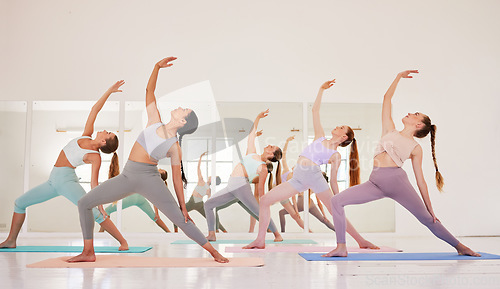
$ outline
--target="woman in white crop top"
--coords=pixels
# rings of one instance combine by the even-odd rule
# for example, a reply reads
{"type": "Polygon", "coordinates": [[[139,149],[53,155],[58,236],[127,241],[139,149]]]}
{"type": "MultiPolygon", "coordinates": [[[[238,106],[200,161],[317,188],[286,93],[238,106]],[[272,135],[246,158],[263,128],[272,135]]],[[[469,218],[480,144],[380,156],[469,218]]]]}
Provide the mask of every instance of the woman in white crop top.
{"type": "MultiPolygon", "coordinates": [[[[350,168],[349,172],[351,185],[359,183],[359,171],[357,146],[353,131],[350,127],[345,125],[337,127],[331,131],[332,138],[326,139],[324,130],[320,121],[320,107],[324,90],[328,89],[334,85],[335,79],[322,84],[316,97],[312,110],[314,133],[314,142],[305,148],[299,157],[291,179],[275,187],[262,198],[260,204],[261,219],[259,223],[259,233],[255,241],[244,247],[246,249],[265,248],[265,230],[270,218],[270,206],[276,202],[288,199],[293,196],[308,189],[312,189],[326,206],[331,214],[331,209],[329,205],[329,201],[332,195],[339,192],[338,185],[336,181],[338,169],[341,162],[341,156],[336,150],[338,146],[346,147],[351,144],[350,164],[350,168]],[[331,164],[331,178],[330,187],[323,176],[319,165],[328,163],[331,164]]],[[[348,231],[358,243],[361,248],[371,248],[375,249],[379,247],[366,240],[348,222],[348,231]]]]}
{"type": "MultiPolygon", "coordinates": [[[[121,92],[120,88],[124,83],[123,79],[112,85],[94,105],[87,119],[82,137],[71,140],[60,153],[53,168],[48,181],[31,189],[19,197],[15,202],[15,207],[9,235],[5,241],[0,244],[0,248],[15,248],[17,238],[25,218],[26,212],[26,208],[32,205],[47,201],[58,196],[62,196],[66,198],[76,205],[80,198],[86,194],[75,172],[75,167],[85,163],[92,165],[91,184],[92,189],[98,186],[98,176],[101,163],[101,159],[99,151],[106,153],[114,153],[110,169],[113,170],[113,166],[118,166],[118,160],[115,152],[118,147],[118,140],[115,134],[110,132],[104,131],[97,132],[95,139],[90,138],[94,131],[94,123],[98,114],[108,98],[112,93],[121,92]]],[[[128,244],[111,220],[107,216],[101,205],[98,210],[94,207],[92,211],[94,220],[98,222],[104,229],[120,242],[119,250],[128,250],[128,244]]]]}
{"type": "Polygon", "coordinates": [[[433,211],[422,169],[422,148],[415,142],[414,137],[421,138],[431,134],[432,155],[436,172],[436,185],[440,191],[443,185],[443,179],[438,170],[435,153],[435,142],[436,126],[432,124],[429,117],[421,113],[410,113],[402,119],[404,127],[403,131],[396,131],[391,112],[392,107],[391,100],[401,78],[412,78],[411,74],[418,73],[418,70],[408,70],[399,73],[384,96],[382,111],[382,138],[376,150],[374,161],[374,168],[368,182],[349,188],[331,199],[331,204],[334,213],[333,217],[337,240],[337,247],[324,256],[329,257],[346,257],[348,253],[346,248],[345,231],[345,219],[344,206],[354,204],[360,204],[387,197],[394,199],[411,213],[437,237],[454,247],[460,255],[480,256],[457,240],[440,222],[433,211]],[[411,158],[413,170],[421,196],[420,198],[408,179],[407,175],[401,167],[404,161],[411,158]]]}
{"type": "Polygon", "coordinates": [[[167,57],[156,63],[150,76],[146,90],[146,110],[148,118],[147,125],[134,144],[130,153],[129,158],[121,174],[106,181],[96,188],[92,190],[83,198],[78,203],[84,246],[82,253],[68,260],[68,262],[94,262],[96,259],[93,240],[93,223],[89,221],[90,217],[90,208],[100,204],[113,202],[135,193],[142,195],[155,206],[190,238],[196,242],[204,249],[210,253],[216,262],[225,263],[230,261],[221,255],[207,240],[191,219],[186,209],[183,183],[187,182],[183,173],[181,144],[182,136],[196,131],[198,124],[198,119],[195,113],[190,109],[184,109],[180,107],[171,111],[171,120],[167,123],[163,124],[156,102],[155,90],[158,76],[160,69],[171,67],[176,57],[167,57]],[[173,197],[169,189],[164,185],[157,168],[158,160],[169,157],[171,165],[171,177],[177,201],[173,197]]]}

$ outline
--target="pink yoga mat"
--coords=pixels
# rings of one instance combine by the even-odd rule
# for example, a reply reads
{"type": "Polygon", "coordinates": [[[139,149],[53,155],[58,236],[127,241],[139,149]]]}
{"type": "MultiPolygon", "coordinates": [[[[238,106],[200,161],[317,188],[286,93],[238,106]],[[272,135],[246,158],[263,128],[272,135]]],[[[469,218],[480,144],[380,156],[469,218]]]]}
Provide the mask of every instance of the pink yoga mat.
{"type": "MultiPolygon", "coordinates": [[[[286,246],[274,245],[276,246],[267,245],[265,249],[244,249],[240,246],[232,247],[226,247],[224,252],[235,253],[241,253],[264,252],[291,252],[295,253],[306,252],[328,252],[335,248],[332,246],[325,247],[313,246],[286,246]]],[[[380,246],[380,249],[377,250],[373,249],[362,249],[358,247],[348,247],[348,252],[365,253],[391,252],[402,252],[402,250],[384,246],[380,246]]]]}
{"type": "Polygon", "coordinates": [[[26,265],[29,268],[90,268],[135,267],[257,267],[264,266],[264,260],[261,258],[229,258],[229,263],[218,263],[210,258],[182,258],[150,257],[144,257],[124,255],[97,255],[97,262],[66,263],[66,260],[72,257],[63,257],[48,259],[35,263],[26,265]]]}

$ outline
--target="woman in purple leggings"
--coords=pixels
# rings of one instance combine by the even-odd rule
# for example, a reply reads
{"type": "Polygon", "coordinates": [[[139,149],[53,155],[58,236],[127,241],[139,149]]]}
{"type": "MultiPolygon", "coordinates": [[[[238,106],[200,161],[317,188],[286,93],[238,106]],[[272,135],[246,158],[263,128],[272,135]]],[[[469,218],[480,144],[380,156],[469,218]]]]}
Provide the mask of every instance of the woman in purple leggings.
{"type": "MultiPolygon", "coordinates": [[[[259,232],[257,238],[243,249],[256,249],[265,247],[265,241],[266,227],[268,226],[270,218],[270,207],[273,203],[290,198],[295,195],[308,189],[312,189],[331,212],[330,203],[331,196],[339,192],[338,185],[336,181],[337,175],[341,160],[340,154],[337,150],[338,146],[344,147],[351,146],[351,153],[349,159],[349,167],[350,185],[354,185],[359,183],[359,173],[357,143],[355,139],[353,130],[347,125],[338,126],[331,131],[331,138],[327,139],[322,125],[320,119],[320,108],[323,92],[334,85],[335,79],[324,83],[320,88],[313,106],[312,110],[314,133],[314,142],[305,148],[300,155],[293,172],[293,177],[289,180],[279,185],[274,188],[261,198],[260,205],[260,213],[259,232]],[[320,165],[329,163],[331,167],[330,187],[321,173],[320,165]]],[[[347,229],[350,234],[358,243],[361,248],[366,248],[377,249],[378,247],[365,239],[356,231],[354,227],[347,222],[347,229]]]]}
{"type": "Polygon", "coordinates": [[[374,167],[368,182],[349,188],[345,190],[331,199],[332,212],[337,240],[337,248],[322,256],[331,257],[346,257],[348,253],[346,247],[346,221],[344,209],[345,205],[361,204],[387,197],[392,198],[408,210],[435,235],[455,248],[460,255],[480,256],[457,240],[441,223],[434,214],[422,170],[422,148],[414,139],[414,137],[421,138],[431,134],[432,155],[436,171],[436,183],[440,192],[444,184],[443,179],[438,170],[435,153],[435,140],[436,126],[432,125],[429,117],[421,113],[410,113],[402,119],[404,126],[403,131],[397,131],[391,116],[391,99],[401,78],[412,78],[411,73],[418,73],[418,70],[408,70],[398,74],[384,96],[382,112],[382,137],[376,149],[374,160],[374,167]],[[410,183],[406,174],[402,167],[404,160],[411,158],[414,172],[423,203],[410,183]]]}

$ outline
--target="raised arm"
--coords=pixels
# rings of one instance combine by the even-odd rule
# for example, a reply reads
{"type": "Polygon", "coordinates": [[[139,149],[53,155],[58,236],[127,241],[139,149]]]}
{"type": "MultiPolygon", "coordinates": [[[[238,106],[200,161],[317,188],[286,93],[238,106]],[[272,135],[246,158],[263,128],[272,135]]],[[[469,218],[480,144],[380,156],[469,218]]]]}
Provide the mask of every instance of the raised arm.
{"type": "Polygon", "coordinates": [[[264,111],[260,113],[259,113],[254,122],[252,129],[249,134],[248,139],[246,155],[253,153],[256,153],[255,138],[262,133],[257,131],[258,124],[261,118],[263,118],[267,116],[269,112],[269,109],[268,109],[264,111]]]}
{"type": "Polygon", "coordinates": [[[202,157],[208,153],[206,152],[204,152],[200,157],[198,163],[197,171],[198,175],[198,185],[201,186],[205,184],[205,181],[204,181],[201,169],[201,165],[202,157]]]}
{"type": "Polygon", "coordinates": [[[323,91],[331,87],[332,87],[335,82],[335,78],[334,80],[325,82],[320,88],[318,92],[317,96],[312,108],[313,124],[315,136],[314,139],[315,140],[321,137],[325,136],[324,130],[321,124],[320,119],[320,107],[322,100],[323,91]]]}
{"type": "Polygon", "coordinates": [[[428,188],[425,180],[422,169],[422,158],[423,154],[421,146],[417,145],[413,151],[411,155],[412,165],[418,187],[422,197],[424,203],[428,211],[433,218],[435,222],[439,221],[435,215],[432,206],[428,191],[428,188]]]}
{"type": "Polygon", "coordinates": [[[294,136],[288,137],[283,148],[282,154],[282,158],[283,170],[282,174],[287,172],[290,171],[290,170],[287,163],[286,155],[288,147],[289,142],[294,139],[294,136]]]}
{"type": "Polygon", "coordinates": [[[148,119],[147,127],[153,124],[161,121],[160,114],[157,107],[155,93],[156,84],[158,76],[159,70],[162,68],[170,67],[174,64],[170,63],[178,58],[175,57],[168,57],[163,59],[156,63],[149,79],[146,90],[146,108],[148,119]]]}
{"type": "Polygon", "coordinates": [[[398,73],[395,79],[387,91],[384,96],[383,102],[382,113],[382,135],[384,135],[393,130],[394,130],[395,126],[392,117],[392,103],[391,101],[394,94],[397,86],[401,78],[414,78],[409,73],[418,73],[418,70],[408,70],[398,73]]]}
{"type": "Polygon", "coordinates": [[[111,94],[117,92],[121,92],[123,91],[118,89],[125,83],[124,80],[119,80],[121,81],[118,81],[109,88],[94,105],[91,110],[87,119],[84,130],[82,136],[90,136],[93,134],[94,130],[94,124],[97,116],[100,111],[111,94]]]}

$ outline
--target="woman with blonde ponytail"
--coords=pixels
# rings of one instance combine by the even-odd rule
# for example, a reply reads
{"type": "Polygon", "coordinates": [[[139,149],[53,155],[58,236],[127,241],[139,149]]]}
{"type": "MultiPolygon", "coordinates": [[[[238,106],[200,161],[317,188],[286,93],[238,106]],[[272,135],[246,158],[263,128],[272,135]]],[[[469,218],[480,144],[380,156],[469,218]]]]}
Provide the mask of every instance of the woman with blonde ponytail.
{"type": "Polygon", "coordinates": [[[427,185],[424,178],[422,168],[422,158],[423,154],[421,146],[415,141],[413,137],[422,138],[431,133],[431,141],[432,155],[436,172],[436,186],[441,192],[443,185],[443,179],[438,170],[435,152],[435,142],[436,126],[432,124],[429,117],[421,113],[409,113],[402,120],[405,128],[401,131],[396,130],[391,114],[392,108],[391,100],[401,78],[412,78],[411,73],[418,73],[418,70],[408,70],[399,73],[384,96],[382,111],[382,137],[375,151],[374,166],[372,173],[368,182],[347,189],[332,198],[331,203],[337,239],[337,247],[323,256],[330,257],[346,257],[348,253],[346,248],[345,233],[346,229],[344,207],[348,205],[365,203],[386,197],[392,198],[410,212],[436,236],[454,247],[460,255],[480,256],[457,240],[441,223],[435,215],[430,200],[427,185]],[[405,172],[401,167],[406,159],[411,159],[414,173],[422,199],[418,195],[410,183],[405,172]]]}
{"type": "MultiPolygon", "coordinates": [[[[333,86],[335,80],[324,82],[320,88],[312,109],[314,132],[315,135],[313,143],[306,147],[302,152],[293,171],[293,177],[289,180],[277,186],[260,199],[260,212],[259,233],[256,240],[243,248],[247,249],[260,248],[265,248],[265,232],[270,219],[270,206],[276,202],[285,200],[305,190],[310,189],[316,193],[319,198],[327,207],[331,214],[330,199],[332,194],[339,194],[339,189],[336,181],[341,159],[340,153],[336,150],[338,146],[346,147],[352,143],[351,149],[356,151],[350,155],[354,158],[349,161],[356,166],[351,166],[351,184],[359,182],[359,167],[357,164],[357,149],[353,130],[348,126],[338,126],[331,132],[332,136],[330,139],[326,139],[324,130],[321,124],[319,111],[324,90],[328,89],[333,86]],[[330,187],[322,174],[322,172],[319,165],[331,163],[331,177],[330,187]]],[[[378,247],[366,240],[349,224],[348,231],[355,239],[361,248],[368,248],[377,249],[378,247]]]]}
{"type": "MultiPolygon", "coordinates": [[[[91,183],[92,189],[98,186],[98,177],[101,164],[101,157],[99,151],[107,154],[114,153],[113,160],[117,161],[115,150],[116,151],[118,147],[118,138],[114,133],[105,131],[97,132],[94,139],[91,137],[94,131],[94,123],[98,114],[104,105],[106,101],[112,93],[121,92],[119,89],[125,82],[121,80],[111,86],[97,102],[93,106],[87,119],[82,136],[71,140],[61,151],[52,170],[48,181],[31,189],[15,200],[15,206],[9,235],[6,241],[0,243],[0,248],[15,248],[17,238],[25,218],[27,207],[47,201],[58,196],[63,196],[76,205],[77,203],[86,193],[81,185],[75,172],[75,167],[85,164],[92,164],[91,183]]],[[[107,217],[102,206],[99,206],[99,210],[94,207],[91,208],[90,215],[91,222],[97,222],[120,243],[119,250],[128,250],[128,244],[111,220],[107,217]]],[[[112,163],[110,169],[114,169],[113,162],[112,163]]]]}

